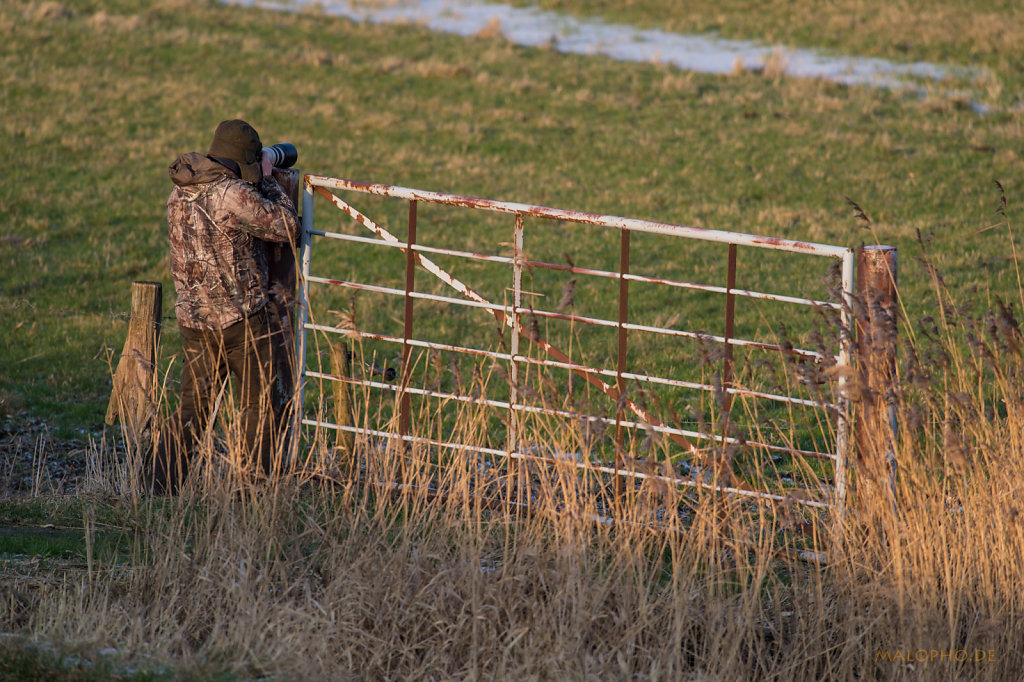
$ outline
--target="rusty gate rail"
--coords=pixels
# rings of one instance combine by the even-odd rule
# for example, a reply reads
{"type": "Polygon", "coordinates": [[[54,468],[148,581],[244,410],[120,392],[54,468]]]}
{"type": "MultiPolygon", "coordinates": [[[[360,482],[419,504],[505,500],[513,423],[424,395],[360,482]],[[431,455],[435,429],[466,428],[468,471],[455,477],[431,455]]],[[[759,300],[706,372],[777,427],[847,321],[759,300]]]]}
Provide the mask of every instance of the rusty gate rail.
{"type": "Polygon", "coordinates": [[[676,485],[708,488],[737,495],[779,501],[786,499],[814,508],[832,508],[838,520],[845,514],[847,463],[851,444],[847,382],[851,364],[855,253],[851,248],[515,203],[313,175],[304,178],[302,225],[299,259],[301,273],[296,354],[298,396],[294,427],[297,434],[303,426],[340,430],[444,448],[459,448],[516,460],[542,459],[518,448],[519,413],[533,413],[578,418],[580,414],[519,403],[518,374],[523,363],[558,368],[574,372],[618,403],[614,421],[618,440],[623,428],[644,428],[666,435],[687,450],[696,451],[691,439],[725,443],[736,442],[729,436],[669,427],[624,394],[626,380],[704,391],[714,391],[714,386],[667,377],[651,376],[628,371],[625,364],[626,332],[633,330],[679,338],[701,339],[724,344],[726,356],[722,390],[727,399],[744,396],[809,407],[831,408],[837,413],[835,452],[815,452],[772,444],[747,442],[754,447],[834,460],[834,486],[830,503],[686,479],[628,470],[617,454],[614,466],[603,466],[590,462],[575,462],[580,468],[633,478],[662,480],[676,485]],[[790,353],[818,360],[825,358],[820,352],[733,337],[734,298],[740,297],[837,309],[842,321],[839,354],[833,358],[838,366],[838,390],[834,404],[732,386],[732,348],[742,346],[790,353]],[[339,335],[339,329],[310,322],[310,282],[405,298],[403,336],[357,331],[357,336],[402,345],[402,378],[400,385],[336,376],[306,366],[307,336],[310,331],[339,335]],[[735,288],[736,246],[740,246],[840,259],[843,303],[735,288]],[[726,287],[629,273],[629,234],[648,233],[729,245],[729,272],[726,287]],[[484,404],[509,412],[508,447],[504,450],[441,441],[409,434],[408,403],[410,394],[484,404]],[[542,218],[620,230],[622,248],[617,272],[528,260],[523,251],[523,217],[542,218]],[[514,257],[474,253],[417,244],[417,205],[421,202],[514,215],[514,257]],[[628,283],[635,282],[724,294],[726,298],[726,328],[724,336],[628,323],[628,283]],[[465,353],[508,362],[510,380],[508,401],[452,394],[409,386],[411,349],[415,348],[465,353]],[[609,320],[522,307],[522,275],[524,267],[551,269],[619,281],[619,313],[616,320],[609,320]],[[306,378],[347,382],[400,394],[399,434],[306,418],[302,412],[306,378]],[[503,326],[512,329],[510,352],[504,353],[412,338],[413,300],[426,300],[486,310],[503,326]],[[314,275],[311,270],[313,236],[402,250],[406,255],[405,285],[401,289],[314,275]],[[519,319],[521,313],[612,328],[618,331],[617,361],[614,370],[590,367],[575,362],[545,340],[522,332],[519,319]],[[429,259],[428,253],[511,266],[512,274],[512,304],[492,303],[429,259]],[[409,228],[407,240],[400,239],[333,193],[341,190],[409,201],[409,228]],[[374,235],[367,237],[315,229],[314,225],[314,195],[319,194],[374,235]],[[457,297],[414,291],[413,280],[418,265],[453,289],[457,297]],[[519,345],[523,337],[542,348],[544,358],[523,356],[519,345]],[[634,412],[635,420],[625,419],[624,410],[634,412]]]}

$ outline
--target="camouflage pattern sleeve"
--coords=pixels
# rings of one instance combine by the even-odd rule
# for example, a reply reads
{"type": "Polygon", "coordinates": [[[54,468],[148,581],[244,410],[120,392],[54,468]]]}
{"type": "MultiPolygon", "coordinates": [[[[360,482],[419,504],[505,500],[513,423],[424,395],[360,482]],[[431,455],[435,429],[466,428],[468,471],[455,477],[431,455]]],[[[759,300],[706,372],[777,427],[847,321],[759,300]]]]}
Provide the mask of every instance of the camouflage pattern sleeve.
{"type": "Polygon", "coordinates": [[[239,180],[227,183],[223,200],[219,205],[218,222],[225,228],[239,230],[259,239],[270,242],[284,242],[295,243],[300,227],[295,207],[275,180],[265,179],[255,186],[249,183],[239,180]]]}

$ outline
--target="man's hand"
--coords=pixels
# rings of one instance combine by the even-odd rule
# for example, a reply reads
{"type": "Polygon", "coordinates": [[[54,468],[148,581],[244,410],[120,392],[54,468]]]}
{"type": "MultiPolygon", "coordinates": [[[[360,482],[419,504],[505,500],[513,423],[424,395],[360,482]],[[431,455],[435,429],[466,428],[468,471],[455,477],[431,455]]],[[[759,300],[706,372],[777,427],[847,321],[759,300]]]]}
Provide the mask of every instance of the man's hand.
{"type": "Polygon", "coordinates": [[[272,163],[268,153],[265,149],[262,154],[260,165],[262,177],[268,179],[272,178],[272,163]]]}

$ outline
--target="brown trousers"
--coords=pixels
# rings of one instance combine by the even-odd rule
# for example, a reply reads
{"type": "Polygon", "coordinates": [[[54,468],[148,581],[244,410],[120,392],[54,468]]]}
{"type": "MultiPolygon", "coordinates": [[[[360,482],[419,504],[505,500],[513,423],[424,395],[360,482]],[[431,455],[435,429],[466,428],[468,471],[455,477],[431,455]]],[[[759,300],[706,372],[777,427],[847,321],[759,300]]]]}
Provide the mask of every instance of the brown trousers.
{"type": "Polygon", "coordinates": [[[275,372],[275,345],[271,336],[267,312],[265,308],[222,330],[212,331],[179,327],[183,343],[184,366],[182,371],[180,407],[161,432],[151,472],[151,488],[156,494],[176,493],[187,477],[194,459],[219,404],[228,399],[222,392],[229,374],[234,377],[241,441],[229,439],[228,452],[240,452],[242,472],[272,477],[282,471],[286,425],[284,418],[287,392],[275,372]]]}

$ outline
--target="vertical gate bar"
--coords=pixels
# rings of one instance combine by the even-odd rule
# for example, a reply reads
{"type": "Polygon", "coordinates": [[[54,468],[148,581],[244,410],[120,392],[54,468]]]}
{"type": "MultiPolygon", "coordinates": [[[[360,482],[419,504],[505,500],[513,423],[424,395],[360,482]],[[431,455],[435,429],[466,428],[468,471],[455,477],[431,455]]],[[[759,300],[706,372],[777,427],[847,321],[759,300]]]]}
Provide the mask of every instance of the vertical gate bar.
{"type": "MultiPolygon", "coordinates": [[[[622,228],[620,242],[619,287],[617,356],[616,382],[618,397],[616,409],[616,438],[615,465],[616,473],[624,468],[624,436],[621,416],[624,408],[622,398],[626,389],[623,373],[626,369],[627,343],[627,330],[625,326],[628,316],[628,280],[625,276],[629,274],[630,245],[631,230],[622,228]]],[[[621,515],[623,483],[622,476],[616,474],[614,485],[614,496],[617,512],[621,515]]]]}
{"type": "MultiPolygon", "coordinates": [[[[413,249],[417,239],[417,200],[410,200],[408,214],[408,231],[406,251],[405,289],[403,325],[402,370],[402,380],[400,398],[399,432],[401,436],[408,436],[410,429],[410,396],[406,390],[411,380],[411,347],[408,341],[412,338],[413,332],[414,300],[411,295],[414,291],[416,255],[413,249]]],[[[404,439],[399,452],[407,452],[404,439]]],[[[407,458],[403,456],[401,462],[404,470],[407,458]]],[[[408,480],[408,476],[402,476],[403,482],[408,480]]]]}
{"type": "Polygon", "coordinates": [[[850,403],[848,393],[848,371],[851,364],[851,356],[854,328],[853,315],[855,276],[855,252],[851,249],[843,256],[842,271],[842,294],[840,351],[838,365],[839,372],[838,391],[837,439],[835,467],[835,493],[834,506],[836,541],[842,541],[842,525],[845,520],[848,467],[850,451],[850,403]]]}
{"type": "Polygon", "coordinates": [[[299,237],[300,278],[297,295],[295,381],[294,394],[294,413],[291,439],[290,462],[293,471],[297,466],[301,439],[305,392],[305,385],[307,334],[307,326],[309,319],[309,280],[311,257],[311,234],[314,212],[313,189],[307,177],[303,187],[301,230],[299,237]]]}
{"type": "Polygon", "coordinates": [[[728,251],[728,261],[726,293],[725,330],[724,336],[725,340],[723,375],[722,384],[724,393],[723,398],[724,418],[729,419],[731,410],[732,395],[727,391],[732,387],[733,365],[733,347],[730,342],[734,336],[735,300],[735,296],[732,292],[736,288],[737,244],[730,244],[728,251]]]}
{"type": "MultiPolygon", "coordinates": [[[[523,216],[518,212],[515,216],[514,238],[513,273],[512,329],[510,347],[510,382],[509,391],[510,395],[508,443],[507,478],[509,489],[508,501],[512,502],[513,485],[517,480],[519,469],[513,456],[519,451],[519,418],[517,409],[519,393],[518,388],[520,367],[517,358],[520,351],[520,335],[521,331],[520,310],[522,303],[522,273],[525,256],[523,250],[523,216]]],[[[523,486],[516,485],[514,490],[521,491],[523,486]]]]}

